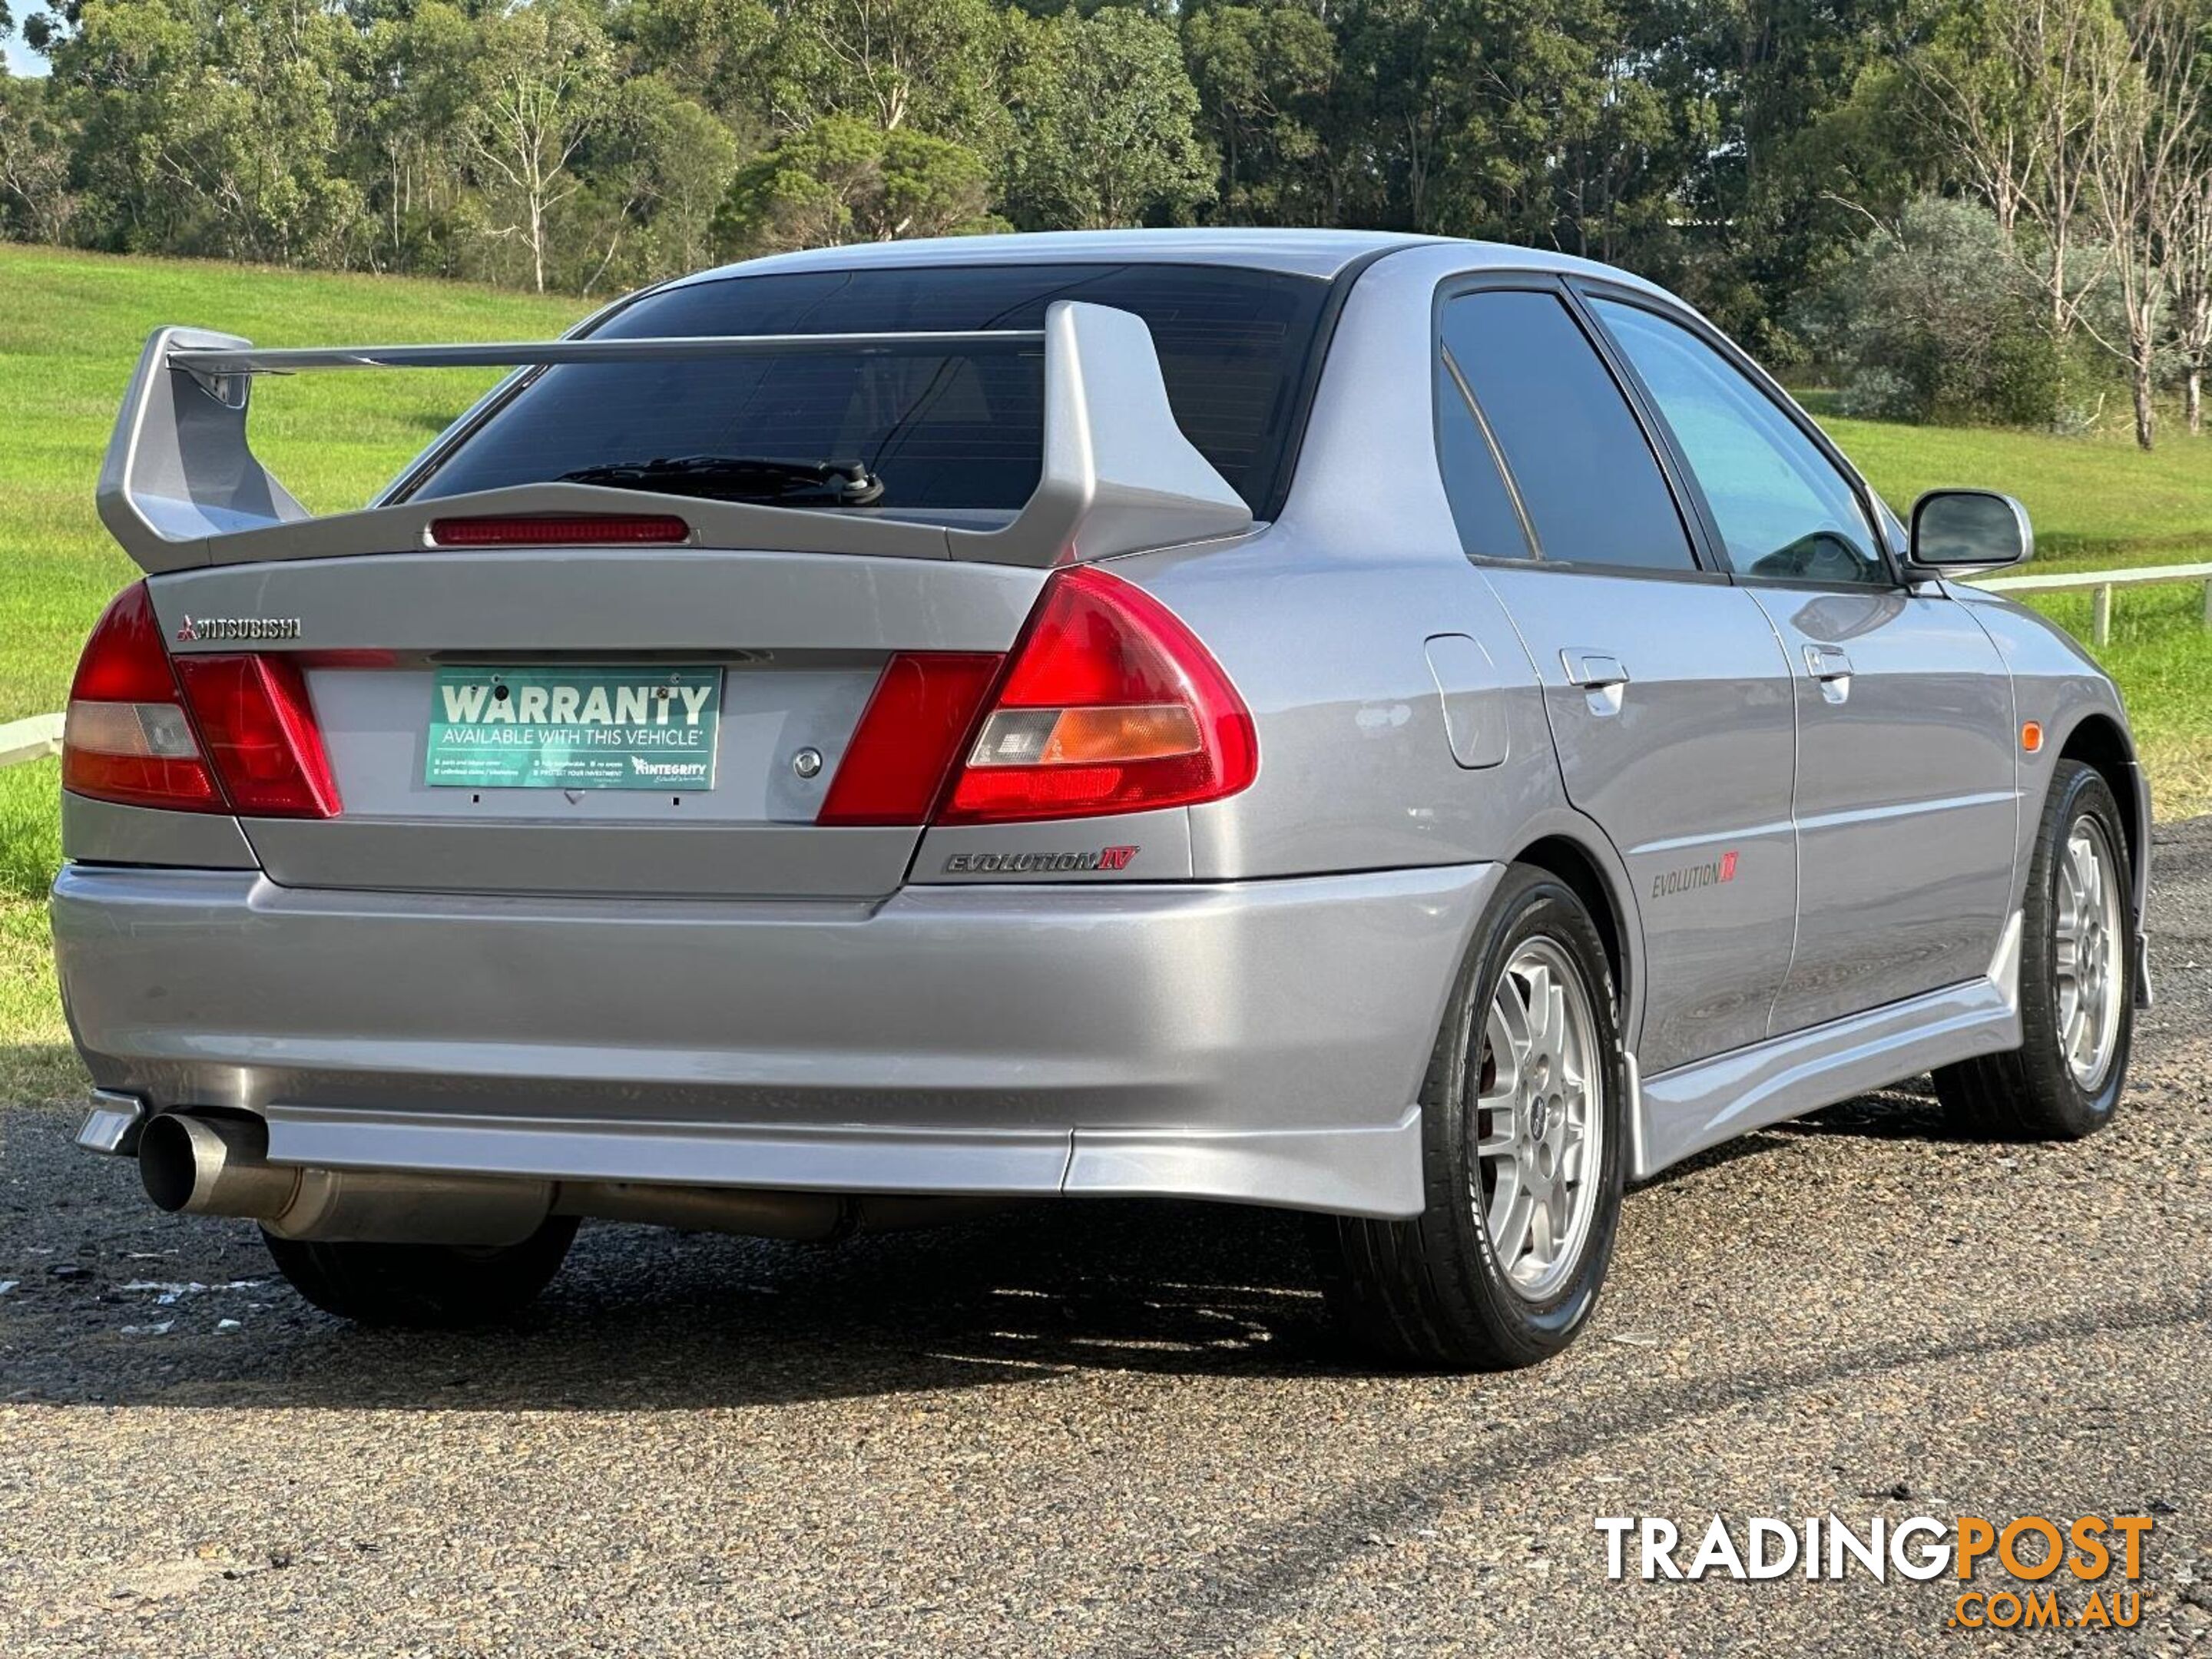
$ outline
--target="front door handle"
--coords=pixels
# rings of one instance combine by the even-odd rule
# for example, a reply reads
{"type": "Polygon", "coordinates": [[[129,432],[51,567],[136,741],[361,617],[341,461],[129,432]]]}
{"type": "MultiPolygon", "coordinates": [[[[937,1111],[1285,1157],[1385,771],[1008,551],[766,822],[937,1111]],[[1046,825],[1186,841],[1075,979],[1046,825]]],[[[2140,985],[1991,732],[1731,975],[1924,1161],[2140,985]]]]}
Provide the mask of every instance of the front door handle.
{"type": "Polygon", "coordinates": [[[1561,651],[1561,659],[1569,683],[1584,690],[1589,713],[1601,718],[1619,714],[1630,678],[1625,665],[1612,653],[1594,649],[1570,647],[1561,651]]]}
{"type": "Polygon", "coordinates": [[[1841,703],[1848,698],[1853,671],[1848,653],[1838,647],[1808,642],[1803,648],[1808,672],[1820,684],[1825,699],[1832,703],[1841,703]]]}

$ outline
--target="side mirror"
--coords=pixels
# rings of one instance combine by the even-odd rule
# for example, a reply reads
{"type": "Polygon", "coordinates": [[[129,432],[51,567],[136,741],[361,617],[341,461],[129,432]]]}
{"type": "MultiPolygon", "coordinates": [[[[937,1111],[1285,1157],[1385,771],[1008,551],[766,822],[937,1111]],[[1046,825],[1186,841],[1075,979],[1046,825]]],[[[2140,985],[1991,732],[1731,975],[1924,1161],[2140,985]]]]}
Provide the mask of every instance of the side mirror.
{"type": "Polygon", "coordinates": [[[1914,504],[1911,518],[1909,563],[1937,573],[1993,568],[2021,562],[2033,556],[2033,535],[2027,511],[2015,498],[1995,492],[1975,489],[1938,489],[1923,494],[1914,504]]]}

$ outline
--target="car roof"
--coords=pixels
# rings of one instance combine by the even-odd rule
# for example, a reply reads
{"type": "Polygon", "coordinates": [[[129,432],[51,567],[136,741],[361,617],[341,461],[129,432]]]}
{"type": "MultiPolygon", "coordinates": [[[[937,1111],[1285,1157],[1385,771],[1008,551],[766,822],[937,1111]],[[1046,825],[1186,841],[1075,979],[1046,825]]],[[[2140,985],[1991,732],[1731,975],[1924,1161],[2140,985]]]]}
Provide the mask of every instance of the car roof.
{"type": "Polygon", "coordinates": [[[1629,274],[1571,256],[1503,244],[1381,231],[1261,228],[1221,228],[1073,231],[967,236],[842,245],[775,255],[696,273],[668,285],[678,287],[736,276],[858,269],[1085,261],[1176,263],[1227,265],[1326,279],[1370,255],[1416,247],[1476,250],[1469,268],[1555,270],[1604,276],[1649,286],[1629,274]]]}

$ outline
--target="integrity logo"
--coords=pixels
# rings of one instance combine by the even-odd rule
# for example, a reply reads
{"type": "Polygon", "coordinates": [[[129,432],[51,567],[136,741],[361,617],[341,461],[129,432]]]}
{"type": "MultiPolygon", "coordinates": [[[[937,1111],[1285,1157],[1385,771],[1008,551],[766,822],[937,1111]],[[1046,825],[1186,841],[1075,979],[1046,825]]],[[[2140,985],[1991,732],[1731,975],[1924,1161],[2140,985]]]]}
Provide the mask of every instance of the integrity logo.
{"type": "Polygon", "coordinates": [[[702,761],[678,762],[659,762],[632,756],[628,757],[634,771],[637,775],[659,780],[686,780],[703,778],[707,772],[707,763],[702,761]]]}

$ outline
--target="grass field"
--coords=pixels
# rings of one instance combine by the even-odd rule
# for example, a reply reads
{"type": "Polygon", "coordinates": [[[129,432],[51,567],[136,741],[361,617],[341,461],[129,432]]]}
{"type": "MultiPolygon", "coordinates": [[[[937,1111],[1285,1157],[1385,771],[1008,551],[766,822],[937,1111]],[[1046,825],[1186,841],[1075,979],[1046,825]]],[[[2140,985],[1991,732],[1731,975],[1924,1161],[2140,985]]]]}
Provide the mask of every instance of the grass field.
{"type": "Polygon", "coordinates": [[[2060,438],[2001,430],[1916,427],[1823,416],[1821,423],[1900,513],[1921,491],[1945,485],[1974,484],[2002,489],[2020,497],[2030,509],[2036,532],[2038,572],[2212,561],[2212,438],[2191,440],[2176,421],[2157,450],[2143,455],[2120,430],[2096,437],[2060,438]]]}
{"type": "MultiPolygon", "coordinates": [[[[136,572],[97,524],[91,491],[118,398],[146,334],[161,323],[190,323],[239,333],[263,345],[547,337],[574,320],[583,305],[451,284],[86,255],[0,245],[0,390],[7,397],[0,437],[0,721],[60,708],[78,647],[103,603],[136,572]]],[[[2120,437],[2068,439],[1830,419],[1838,439],[1894,504],[1937,483],[1982,483],[2018,494],[2036,519],[2039,568],[2088,568],[2212,559],[2212,442],[2175,435],[2148,458],[2120,437]]],[[[260,384],[255,403],[256,450],[306,504],[324,511],[360,503],[491,380],[489,373],[316,374],[260,384]]],[[[75,1088],[46,952],[43,896],[57,854],[58,764],[51,761],[0,771],[0,1091],[17,1099],[75,1088]]],[[[2212,807],[2212,638],[2201,629],[2202,590],[2179,586],[2123,594],[2106,664],[2124,690],[2166,816],[2212,807]]],[[[2054,598],[2047,612],[2086,635],[2088,599],[2054,598]]]]}
{"type": "MultiPolygon", "coordinates": [[[[82,639],[106,599],[137,573],[97,523],[92,487],[124,386],[147,334],[163,323],[196,324],[240,334],[264,345],[431,339],[541,337],[568,326],[585,306],[439,283],[288,272],[202,263],[120,259],[0,245],[0,721],[60,708],[82,639]]],[[[359,503],[491,381],[490,372],[308,376],[263,385],[256,392],[255,447],[303,502],[321,511],[359,503]]],[[[62,1097],[81,1086],[56,1000],[46,943],[44,898],[58,856],[58,762],[0,769],[0,1100],[62,1097]]]]}

